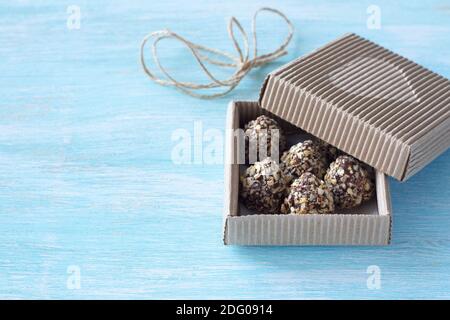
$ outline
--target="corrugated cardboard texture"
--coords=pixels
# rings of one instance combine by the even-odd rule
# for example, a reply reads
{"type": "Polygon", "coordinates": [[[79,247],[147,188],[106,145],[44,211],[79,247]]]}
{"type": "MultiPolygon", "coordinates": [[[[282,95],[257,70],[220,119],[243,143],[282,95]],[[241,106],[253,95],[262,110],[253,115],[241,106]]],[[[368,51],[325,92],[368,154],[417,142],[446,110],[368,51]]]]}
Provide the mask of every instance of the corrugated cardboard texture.
{"type": "Polygon", "coordinates": [[[450,146],[450,81],[392,52],[354,34],[349,34],[269,74],[261,91],[260,103],[262,107],[297,126],[331,144],[386,174],[394,177],[399,180],[405,180],[416,173],[450,146]]]}
{"type": "MultiPolygon", "coordinates": [[[[239,245],[385,245],[390,242],[391,214],[390,196],[386,176],[380,172],[376,171],[376,198],[360,207],[325,215],[274,215],[252,214],[239,207],[239,164],[236,164],[237,156],[240,147],[230,129],[242,128],[249,121],[262,114],[277,118],[272,114],[261,108],[257,102],[232,102],[228,108],[227,125],[228,133],[226,147],[225,183],[224,228],[224,243],[239,245]]],[[[294,129],[292,125],[278,118],[278,122],[288,133],[294,129]]]]}

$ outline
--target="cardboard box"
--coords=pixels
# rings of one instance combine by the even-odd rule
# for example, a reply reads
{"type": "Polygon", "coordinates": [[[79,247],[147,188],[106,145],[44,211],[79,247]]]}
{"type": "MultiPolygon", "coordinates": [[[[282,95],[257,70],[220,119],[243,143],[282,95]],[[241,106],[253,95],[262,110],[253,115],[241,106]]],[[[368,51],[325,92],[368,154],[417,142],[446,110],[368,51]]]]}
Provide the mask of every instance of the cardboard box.
{"type": "Polygon", "coordinates": [[[276,119],[286,132],[292,130],[292,126],[283,120],[261,108],[257,102],[247,102],[238,101],[229,103],[227,118],[226,164],[225,171],[224,243],[231,245],[385,245],[390,242],[391,226],[391,209],[388,183],[385,175],[376,170],[376,197],[359,207],[352,209],[345,209],[332,214],[288,215],[280,214],[276,215],[268,214],[253,214],[240,205],[239,198],[239,182],[240,168],[245,164],[239,164],[239,156],[243,147],[240,143],[235,130],[243,127],[246,123],[262,114],[268,115],[276,119]]]}
{"type": "Polygon", "coordinates": [[[376,197],[359,207],[338,211],[333,214],[279,215],[257,214],[249,212],[239,204],[239,163],[237,156],[243,147],[230,132],[227,143],[225,177],[224,243],[242,245],[385,245],[390,242],[392,216],[389,191],[385,174],[402,181],[409,178],[450,147],[450,81],[372,42],[353,34],[347,34],[309,54],[293,61],[270,73],[263,84],[258,102],[232,102],[228,108],[227,127],[229,132],[242,127],[249,121],[262,114],[266,114],[277,119],[285,131],[295,128],[321,139],[374,168],[376,172],[376,197]]]}
{"type": "Polygon", "coordinates": [[[330,43],[308,55],[302,57],[270,73],[263,84],[259,101],[262,108],[267,110],[386,174],[402,181],[409,178],[450,147],[450,81],[415,63],[355,34],[349,34],[330,43]]]}

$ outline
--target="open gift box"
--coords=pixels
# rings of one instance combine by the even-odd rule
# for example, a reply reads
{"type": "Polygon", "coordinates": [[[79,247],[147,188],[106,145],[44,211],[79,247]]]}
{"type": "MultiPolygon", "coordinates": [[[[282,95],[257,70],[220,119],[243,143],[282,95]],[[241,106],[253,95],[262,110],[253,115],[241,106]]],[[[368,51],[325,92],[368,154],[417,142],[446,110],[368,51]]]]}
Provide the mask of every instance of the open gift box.
{"type": "Polygon", "coordinates": [[[348,34],[307,55],[300,58],[270,73],[262,86],[259,101],[248,102],[238,101],[229,103],[227,119],[227,143],[225,173],[224,243],[240,245],[385,245],[390,243],[392,223],[390,196],[386,174],[403,182],[416,173],[450,146],[450,81],[392,52],[354,34],[348,34]],[[239,201],[239,176],[243,166],[238,159],[243,147],[234,132],[262,113],[276,119],[285,131],[295,128],[323,140],[375,169],[376,196],[362,206],[339,210],[331,214],[264,214],[248,211],[239,201]]]}

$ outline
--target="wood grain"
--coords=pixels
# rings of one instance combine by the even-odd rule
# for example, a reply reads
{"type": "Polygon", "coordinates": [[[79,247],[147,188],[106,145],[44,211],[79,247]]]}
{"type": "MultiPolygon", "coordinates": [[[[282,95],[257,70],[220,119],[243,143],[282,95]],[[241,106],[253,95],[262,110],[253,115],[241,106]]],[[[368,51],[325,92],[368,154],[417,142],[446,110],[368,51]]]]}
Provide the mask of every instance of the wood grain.
{"type": "MultiPolygon", "coordinates": [[[[220,3],[203,1],[53,1],[4,1],[0,5],[0,213],[0,298],[128,298],[272,298],[276,299],[355,298],[449,298],[450,268],[450,151],[445,153],[404,184],[391,180],[394,222],[393,244],[385,248],[320,247],[272,248],[226,247],[222,245],[223,165],[175,165],[171,159],[173,130],[180,128],[193,132],[195,121],[200,121],[204,129],[223,130],[228,100],[254,100],[267,72],[347,32],[357,33],[450,78],[450,15],[446,1],[375,1],[381,10],[381,30],[367,29],[367,8],[373,1],[348,1],[343,4],[325,1],[229,1],[220,3]],[[146,32],[168,27],[202,43],[223,49],[232,48],[225,32],[225,19],[235,14],[248,29],[253,12],[262,5],[274,6],[287,14],[297,29],[287,57],[252,72],[230,96],[212,101],[199,101],[152,83],[145,77],[138,63],[138,47],[146,32]],[[367,287],[367,267],[377,265],[381,271],[381,289],[372,290],[367,287]],[[81,29],[67,29],[68,5],[78,5],[81,11],[81,29]],[[81,274],[81,289],[67,287],[69,266],[79,266],[81,274]]],[[[180,76],[203,80],[194,66],[190,66],[191,58],[176,44],[167,41],[164,61],[174,70],[183,70],[180,76]]],[[[273,49],[283,36],[282,24],[268,18],[258,26],[263,51],[273,49]]]]}

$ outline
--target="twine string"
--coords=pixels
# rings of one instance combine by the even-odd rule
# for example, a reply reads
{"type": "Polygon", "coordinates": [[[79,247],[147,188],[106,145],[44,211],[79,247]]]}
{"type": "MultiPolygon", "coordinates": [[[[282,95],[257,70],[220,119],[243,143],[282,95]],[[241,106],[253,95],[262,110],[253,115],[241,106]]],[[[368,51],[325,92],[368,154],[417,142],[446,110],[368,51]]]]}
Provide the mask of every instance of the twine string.
{"type": "Polygon", "coordinates": [[[250,49],[248,37],[240,22],[234,17],[230,19],[227,27],[229,36],[237,55],[233,55],[227,52],[197,44],[190,41],[176,33],[169,30],[164,30],[152,32],[145,36],[141,44],[140,51],[140,61],[145,73],[155,82],[164,86],[174,87],[186,94],[197,98],[208,99],[224,96],[235,88],[240,82],[252,69],[268,63],[288,53],[286,49],[293,36],[294,28],[290,20],[281,12],[272,8],[264,7],[257,10],[254,14],[252,21],[253,58],[250,58],[250,49]],[[206,84],[181,81],[177,80],[167,72],[161,63],[158,54],[157,46],[160,41],[167,38],[171,38],[176,40],[183,44],[191,53],[204,73],[210,81],[206,84]],[[286,22],[288,29],[288,34],[284,41],[277,49],[272,52],[258,56],[257,45],[256,22],[258,14],[263,11],[267,11],[279,16],[286,22]],[[153,38],[151,49],[154,63],[166,78],[159,78],[150,70],[145,61],[145,49],[147,42],[153,38]],[[223,79],[219,79],[215,77],[205,64],[207,63],[224,68],[235,68],[234,72],[229,78],[223,79]],[[199,93],[196,91],[204,89],[213,89],[215,88],[225,88],[221,92],[209,94],[199,93]],[[243,50],[236,38],[235,31],[238,31],[242,37],[243,50]]]}

